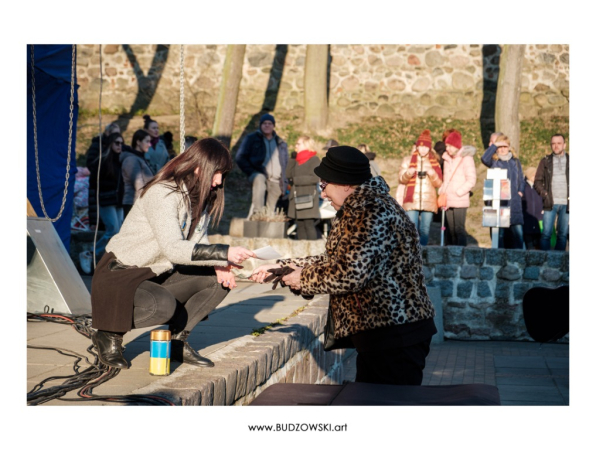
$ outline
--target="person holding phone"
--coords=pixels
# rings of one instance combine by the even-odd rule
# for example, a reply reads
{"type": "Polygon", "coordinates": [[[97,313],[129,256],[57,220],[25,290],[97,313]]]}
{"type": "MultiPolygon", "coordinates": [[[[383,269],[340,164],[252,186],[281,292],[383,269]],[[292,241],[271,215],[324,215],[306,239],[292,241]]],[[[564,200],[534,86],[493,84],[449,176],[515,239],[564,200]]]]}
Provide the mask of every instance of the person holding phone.
{"type": "Polygon", "coordinates": [[[416,226],[420,236],[420,245],[427,246],[429,239],[430,227],[433,215],[438,211],[436,190],[443,184],[443,174],[439,162],[439,158],[432,146],[430,132],[427,128],[417,140],[412,154],[403,158],[399,172],[400,193],[397,199],[405,210],[408,216],[416,226]]]}

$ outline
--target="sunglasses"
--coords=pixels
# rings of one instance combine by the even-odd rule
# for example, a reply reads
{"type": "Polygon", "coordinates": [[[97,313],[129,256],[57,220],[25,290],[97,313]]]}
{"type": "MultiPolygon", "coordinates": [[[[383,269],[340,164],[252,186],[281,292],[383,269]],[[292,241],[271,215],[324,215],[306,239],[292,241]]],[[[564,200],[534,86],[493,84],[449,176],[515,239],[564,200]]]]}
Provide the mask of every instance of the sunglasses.
{"type": "Polygon", "coordinates": [[[330,182],[328,182],[321,180],[320,185],[321,192],[323,192],[326,188],[329,183],[330,182]]]}
{"type": "Polygon", "coordinates": [[[114,141],[114,144],[118,146],[122,145],[123,143],[123,141],[114,141]]]}

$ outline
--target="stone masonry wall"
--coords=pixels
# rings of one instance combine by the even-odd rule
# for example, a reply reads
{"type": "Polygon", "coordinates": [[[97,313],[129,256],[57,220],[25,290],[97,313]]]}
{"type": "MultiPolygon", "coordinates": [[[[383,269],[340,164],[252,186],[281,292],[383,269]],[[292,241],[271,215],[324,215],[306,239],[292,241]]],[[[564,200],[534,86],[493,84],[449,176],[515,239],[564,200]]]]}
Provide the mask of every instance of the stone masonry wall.
{"type": "Polygon", "coordinates": [[[332,384],[342,384],[345,374],[342,363],[355,351],[351,349],[342,349],[325,352],[322,346],[322,335],[328,307],[328,296],[318,296],[313,299],[305,310],[281,324],[259,336],[244,336],[210,356],[217,365],[208,371],[200,371],[182,367],[168,377],[163,377],[149,386],[136,390],[135,394],[159,394],[167,397],[177,405],[213,406],[234,405],[249,405],[265,388],[278,383],[332,384]],[[189,386],[193,389],[183,388],[189,386]]]}
{"type": "Polygon", "coordinates": [[[430,246],[423,249],[424,273],[428,285],[439,287],[443,301],[444,338],[471,340],[531,340],[526,331],[523,319],[522,300],[525,293],[532,287],[556,287],[562,285],[569,285],[569,253],[557,251],[535,251],[492,249],[465,247],[442,247],[430,246]]]}
{"type": "MultiPolygon", "coordinates": [[[[526,331],[523,319],[522,302],[524,294],[532,287],[554,287],[570,284],[568,252],[553,251],[549,252],[449,246],[450,247],[428,246],[423,248],[423,268],[427,286],[440,289],[443,307],[444,337],[448,339],[479,340],[531,340],[526,331]]],[[[286,239],[247,238],[217,235],[212,235],[209,240],[213,243],[219,243],[255,249],[270,245],[281,253],[283,257],[301,257],[323,253],[325,240],[301,241],[286,239]]],[[[92,249],[93,233],[72,233],[71,246],[71,257],[79,268],[78,252],[92,249]]],[[[255,267],[271,261],[247,260],[240,272],[244,275],[250,275],[255,267]]]]}
{"type": "MultiPolygon", "coordinates": [[[[493,105],[501,50],[500,45],[330,45],[329,107],[331,117],[356,117],[367,115],[410,118],[420,116],[451,117],[463,119],[479,118],[484,105],[493,105]]],[[[180,47],[176,45],[104,45],[102,49],[104,83],[102,93],[102,108],[122,112],[141,107],[154,114],[179,114],[180,47]]],[[[306,45],[247,45],[237,111],[254,115],[262,109],[303,112],[303,82],[306,45]]],[[[522,79],[520,114],[522,118],[544,115],[569,115],[569,45],[551,45],[529,44],[526,48],[522,79]]],[[[226,50],[226,45],[186,45],[185,50],[185,110],[213,118],[215,111],[226,50]]],[[[100,84],[99,45],[78,45],[77,72],[80,105],[82,109],[97,110],[100,84]]]]}

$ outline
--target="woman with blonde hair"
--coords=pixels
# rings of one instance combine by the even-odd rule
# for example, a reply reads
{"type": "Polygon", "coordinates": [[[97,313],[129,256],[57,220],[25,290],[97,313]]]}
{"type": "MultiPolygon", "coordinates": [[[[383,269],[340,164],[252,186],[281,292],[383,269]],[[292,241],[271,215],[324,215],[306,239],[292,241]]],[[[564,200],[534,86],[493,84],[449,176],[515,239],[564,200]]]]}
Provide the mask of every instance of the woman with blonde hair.
{"type": "MultiPolygon", "coordinates": [[[[501,206],[510,206],[510,222],[509,231],[512,235],[512,248],[517,249],[524,249],[524,245],[523,226],[524,222],[522,206],[522,199],[525,188],[524,183],[524,176],[520,162],[515,153],[515,149],[511,146],[509,137],[501,133],[493,133],[494,141],[485,152],[481,159],[483,164],[489,168],[499,168],[507,170],[507,178],[510,182],[511,196],[511,200],[507,201],[501,200],[501,206]]],[[[506,228],[499,228],[499,248],[505,248],[505,232],[506,228]]]]}
{"type": "Polygon", "coordinates": [[[397,199],[415,225],[420,235],[420,245],[427,246],[429,239],[430,227],[434,213],[438,211],[436,190],[443,184],[443,174],[436,154],[432,147],[432,142],[429,130],[424,130],[416,142],[415,149],[412,154],[403,158],[399,172],[399,183],[403,186],[399,193],[403,192],[403,197],[397,199]]]}
{"type": "Polygon", "coordinates": [[[320,164],[320,159],[316,156],[315,145],[315,141],[309,136],[301,135],[296,142],[296,158],[289,160],[286,170],[286,176],[291,186],[291,192],[289,201],[288,216],[296,220],[296,231],[298,239],[314,240],[318,239],[318,235],[315,225],[315,221],[320,218],[319,203],[319,197],[317,187],[319,180],[318,176],[314,173],[314,169],[320,164]]]}

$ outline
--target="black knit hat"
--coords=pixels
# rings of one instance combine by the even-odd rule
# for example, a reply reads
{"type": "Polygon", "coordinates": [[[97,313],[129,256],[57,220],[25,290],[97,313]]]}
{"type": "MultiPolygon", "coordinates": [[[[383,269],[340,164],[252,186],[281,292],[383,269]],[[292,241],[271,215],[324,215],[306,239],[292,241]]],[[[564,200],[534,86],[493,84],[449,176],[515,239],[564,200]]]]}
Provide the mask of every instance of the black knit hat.
{"type": "Polygon", "coordinates": [[[331,147],[327,152],[320,165],[314,169],[315,174],[325,181],[332,183],[346,185],[360,185],[372,177],[368,158],[359,150],[353,147],[347,146],[338,146],[336,147],[331,147]]]}
{"type": "Polygon", "coordinates": [[[259,126],[261,126],[264,121],[268,120],[271,121],[275,126],[275,120],[274,116],[268,113],[265,113],[267,114],[263,114],[260,118],[260,121],[259,126]]]}

